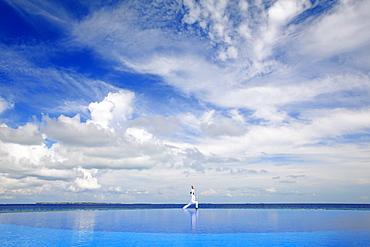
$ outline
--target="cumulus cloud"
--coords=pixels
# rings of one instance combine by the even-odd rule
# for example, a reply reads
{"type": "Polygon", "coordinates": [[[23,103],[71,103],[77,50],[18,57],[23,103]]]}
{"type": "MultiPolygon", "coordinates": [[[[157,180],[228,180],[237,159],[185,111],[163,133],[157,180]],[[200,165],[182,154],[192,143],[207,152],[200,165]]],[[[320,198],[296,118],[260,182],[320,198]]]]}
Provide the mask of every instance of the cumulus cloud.
{"type": "Polygon", "coordinates": [[[43,138],[38,126],[36,124],[28,123],[26,125],[18,127],[19,128],[15,129],[9,127],[5,124],[1,124],[0,127],[0,141],[7,142],[22,144],[29,145],[35,145],[40,144],[43,142],[43,138]]]}
{"type": "Polygon", "coordinates": [[[90,103],[88,107],[91,115],[91,120],[87,121],[87,123],[93,123],[98,124],[104,128],[112,127],[116,128],[120,127],[121,124],[126,121],[130,118],[133,111],[132,104],[134,97],[134,93],[129,91],[120,90],[119,92],[115,93],[110,93],[106,96],[102,102],[98,102],[90,103]]]}
{"type": "Polygon", "coordinates": [[[125,129],[124,126],[132,113],[131,101],[134,97],[133,93],[126,91],[121,91],[117,93],[111,93],[101,102],[96,102],[91,109],[91,118],[82,123],[80,116],[69,117],[62,115],[57,118],[43,117],[44,122],[41,127],[30,123],[17,129],[13,129],[2,123],[0,131],[0,154],[2,158],[0,164],[0,177],[2,181],[2,185],[9,195],[16,195],[37,193],[46,190],[41,185],[52,187],[56,185],[54,181],[60,181],[63,188],[78,193],[91,190],[97,190],[101,188],[97,177],[98,169],[138,169],[149,168],[167,160],[168,152],[162,143],[150,133],[141,128],[132,127],[125,129]],[[45,137],[55,142],[51,147],[47,147],[43,142],[45,137]],[[15,189],[17,181],[24,181],[18,185],[22,188],[32,186],[27,190],[15,189]],[[106,102],[112,103],[115,107],[104,108],[106,102]],[[108,113],[97,116],[98,111],[108,113]]]}
{"type": "Polygon", "coordinates": [[[124,91],[120,91],[116,93],[109,93],[107,97],[101,102],[94,102],[88,105],[91,115],[91,119],[88,119],[85,123],[81,122],[81,118],[79,114],[71,118],[63,115],[59,116],[56,120],[44,115],[45,126],[41,126],[41,131],[46,134],[48,138],[68,146],[95,147],[109,146],[119,140],[118,136],[114,134],[114,131],[119,131],[123,126],[132,113],[132,106],[131,106],[134,95],[132,92],[124,91]]]}
{"type": "MultiPolygon", "coordinates": [[[[103,128],[100,124],[93,121],[81,122],[79,116],[71,117],[60,116],[57,120],[46,118],[46,125],[42,127],[42,131],[50,138],[58,143],[53,145],[51,150],[56,157],[68,157],[59,161],[66,167],[71,167],[80,166],[84,168],[136,169],[149,168],[166,159],[167,151],[161,142],[150,133],[141,128],[137,128],[117,129],[116,133],[108,129],[103,128]]],[[[119,114],[118,118],[124,117],[119,114]]]]}
{"type": "Polygon", "coordinates": [[[74,180],[75,184],[79,187],[76,189],[76,188],[72,186],[69,188],[73,191],[80,189],[84,190],[87,189],[89,190],[96,189],[100,188],[101,186],[98,182],[96,177],[92,177],[98,172],[98,169],[93,169],[89,171],[90,170],[83,169],[79,167],[78,169],[77,167],[77,172],[83,173],[81,174],[83,175],[78,177],[74,180]]]}
{"type": "Polygon", "coordinates": [[[110,145],[109,143],[113,140],[113,136],[111,132],[100,125],[90,122],[82,123],[81,119],[79,114],[71,118],[62,115],[55,119],[49,118],[51,117],[44,116],[45,126],[41,126],[41,131],[46,134],[48,138],[67,145],[78,146],[99,146],[110,145]]]}

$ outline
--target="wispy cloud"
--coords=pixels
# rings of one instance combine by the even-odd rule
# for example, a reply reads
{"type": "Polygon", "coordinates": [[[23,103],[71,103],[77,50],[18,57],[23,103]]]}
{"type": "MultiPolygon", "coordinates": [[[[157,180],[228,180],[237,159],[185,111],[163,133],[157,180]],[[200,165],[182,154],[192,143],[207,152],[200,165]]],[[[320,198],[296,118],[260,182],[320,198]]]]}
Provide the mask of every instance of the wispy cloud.
{"type": "Polygon", "coordinates": [[[357,50],[362,47],[368,47],[368,40],[370,39],[370,35],[367,31],[370,27],[369,21],[370,15],[366,10],[370,7],[370,3],[366,1],[340,1],[340,3],[333,8],[329,13],[314,21],[313,25],[309,27],[307,31],[301,39],[303,52],[320,57],[329,57],[357,50]]]}
{"type": "MultiPolygon", "coordinates": [[[[89,18],[75,26],[74,32],[78,40],[94,48],[101,54],[121,63],[122,68],[133,69],[139,72],[156,74],[164,78],[166,82],[187,93],[193,93],[204,100],[223,107],[256,109],[267,104],[281,106],[293,103],[314,101],[320,95],[337,92],[367,88],[369,79],[364,75],[345,73],[341,75],[331,74],[322,75],[312,72],[314,80],[300,77],[298,73],[305,62],[306,66],[309,58],[317,51],[317,57],[313,60],[322,59],[323,52],[317,49],[313,52],[301,53],[315,47],[324,49],[323,41],[314,40],[314,34],[307,34],[307,26],[311,24],[309,33],[317,33],[317,37],[326,37],[319,32],[329,33],[321,30],[341,16],[349,19],[354,25],[362,30],[351,29],[355,32],[365,33],[357,22],[366,23],[367,15],[356,15],[352,18],[345,15],[345,11],[357,13],[354,9],[361,8],[360,4],[341,4],[315,22],[311,20],[299,22],[294,21],[303,13],[313,7],[309,1],[292,2],[278,1],[268,8],[263,4],[250,5],[246,3],[235,6],[229,2],[195,1],[184,1],[186,13],[182,20],[184,26],[178,26],[188,31],[180,35],[171,29],[161,28],[161,21],[168,23],[168,19],[163,20],[164,16],[151,16],[152,28],[147,28],[135,11],[124,11],[128,6],[122,5],[113,10],[105,9],[97,12],[89,18]],[[282,50],[289,55],[290,45],[296,53],[301,54],[299,65],[294,57],[289,62],[289,56],[283,57],[277,53],[282,50]],[[349,85],[344,77],[352,81],[362,81],[349,85]],[[231,18],[236,12],[240,18],[231,18]],[[292,36],[302,41],[297,43],[292,36]],[[215,58],[207,54],[218,54],[215,58]],[[204,52],[204,47],[208,47],[208,52],[204,52]],[[266,77],[255,76],[266,74],[266,77]],[[203,30],[200,35],[197,30],[203,30]],[[251,13],[259,13],[252,16],[251,13]]],[[[349,50],[365,44],[369,37],[361,35],[358,39],[363,41],[348,44],[349,50]]],[[[342,32],[329,26],[325,28],[335,34],[342,32]]],[[[325,43],[333,48],[332,40],[325,43]]],[[[342,47],[335,50],[342,52],[342,47]]],[[[328,53],[327,58],[334,54],[328,53]]]]}
{"type": "Polygon", "coordinates": [[[34,18],[34,16],[40,16],[46,19],[55,23],[64,25],[72,21],[72,16],[66,10],[61,3],[41,0],[31,1],[33,2],[22,0],[18,0],[14,1],[4,0],[11,6],[31,24],[36,25],[37,23],[37,18],[34,18]]]}
{"type": "MultiPolygon", "coordinates": [[[[5,76],[6,83],[1,85],[1,88],[5,94],[5,98],[8,107],[21,103],[25,103],[32,107],[37,107],[42,109],[42,113],[56,113],[63,112],[68,114],[77,112],[84,113],[80,106],[105,97],[108,92],[117,92],[119,89],[101,80],[97,80],[91,79],[82,74],[80,74],[75,71],[63,68],[49,67],[40,67],[34,63],[30,57],[34,53],[43,53],[42,49],[49,49],[49,45],[34,47],[28,50],[30,46],[26,45],[25,47],[15,46],[10,47],[0,46],[0,53],[3,55],[0,64],[1,71],[5,76]]],[[[43,60],[45,55],[40,55],[43,60]]]]}

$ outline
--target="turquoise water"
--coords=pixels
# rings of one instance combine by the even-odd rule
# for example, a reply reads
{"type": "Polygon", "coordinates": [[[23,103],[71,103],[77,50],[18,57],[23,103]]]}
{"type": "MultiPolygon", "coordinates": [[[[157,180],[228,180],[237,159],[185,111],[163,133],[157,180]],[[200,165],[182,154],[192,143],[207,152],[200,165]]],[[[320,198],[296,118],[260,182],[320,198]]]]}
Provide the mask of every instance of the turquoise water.
{"type": "Polygon", "coordinates": [[[138,210],[67,211],[39,212],[5,213],[0,214],[0,236],[1,246],[187,246],[191,245],[202,246],[370,246],[370,211],[354,210],[314,210],[280,209],[202,209],[198,210],[166,209],[142,209],[138,210]]]}
{"type": "Polygon", "coordinates": [[[48,229],[2,224],[0,226],[1,245],[4,246],[369,246],[370,240],[370,230],[329,231],[311,232],[291,232],[269,233],[250,233],[228,234],[182,234],[148,233],[116,232],[94,231],[85,231],[58,229],[48,229]]]}

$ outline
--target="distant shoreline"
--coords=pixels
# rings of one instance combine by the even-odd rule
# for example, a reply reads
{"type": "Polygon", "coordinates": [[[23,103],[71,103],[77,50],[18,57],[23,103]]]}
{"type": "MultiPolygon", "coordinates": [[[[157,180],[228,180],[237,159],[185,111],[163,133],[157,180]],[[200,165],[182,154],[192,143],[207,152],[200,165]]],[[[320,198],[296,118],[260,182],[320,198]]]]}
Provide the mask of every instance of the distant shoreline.
{"type": "MultiPolygon", "coordinates": [[[[0,213],[27,212],[58,211],[90,211],[97,210],[95,211],[104,210],[132,210],[155,209],[180,209],[186,204],[170,203],[161,204],[143,203],[128,204],[122,203],[105,203],[83,202],[59,202],[55,203],[49,202],[39,202],[32,204],[0,204],[0,213]]],[[[198,205],[200,209],[291,209],[314,210],[370,210],[370,204],[348,203],[266,203],[222,204],[203,203],[198,205]]]]}
{"type": "MultiPolygon", "coordinates": [[[[370,203],[202,203],[202,205],[332,205],[330,204],[337,205],[370,205],[370,203]]],[[[35,203],[16,203],[12,205],[20,205],[25,204],[29,205],[36,204],[102,204],[102,205],[106,204],[111,205],[111,204],[124,205],[177,205],[181,203],[115,203],[93,202],[37,202],[35,203]]],[[[4,205],[5,204],[0,204],[0,205],[4,205]]]]}

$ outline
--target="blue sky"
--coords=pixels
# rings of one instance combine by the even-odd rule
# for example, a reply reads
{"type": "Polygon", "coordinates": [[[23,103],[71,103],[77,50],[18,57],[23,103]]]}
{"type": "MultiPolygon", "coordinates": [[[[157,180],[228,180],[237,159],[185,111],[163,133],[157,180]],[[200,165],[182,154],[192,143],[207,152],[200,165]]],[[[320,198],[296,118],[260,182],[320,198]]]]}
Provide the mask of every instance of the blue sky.
{"type": "Polygon", "coordinates": [[[136,203],[140,202],[163,203],[187,203],[190,185],[195,185],[199,202],[227,203],[292,202],[353,202],[370,203],[370,80],[370,24],[370,1],[308,1],[183,0],[173,1],[52,1],[0,0],[0,203],[20,203],[44,201],[86,201],[136,203]]]}

